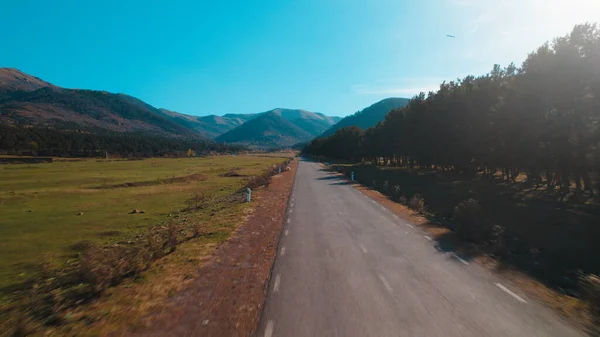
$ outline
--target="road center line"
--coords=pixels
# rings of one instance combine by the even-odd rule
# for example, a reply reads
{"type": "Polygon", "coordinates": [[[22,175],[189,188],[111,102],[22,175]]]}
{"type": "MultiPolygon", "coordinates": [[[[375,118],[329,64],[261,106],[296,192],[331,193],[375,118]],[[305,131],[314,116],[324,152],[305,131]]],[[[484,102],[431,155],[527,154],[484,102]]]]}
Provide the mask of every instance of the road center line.
{"type": "Polygon", "coordinates": [[[385,207],[381,206],[381,209],[385,211],[387,209],[385,207]]]}
{"type": "Polygon", "coordinates": [[[380,274],[379,276],[380,280],[384,285],[389,292],[393,291],[392,290],[391,286],[389,284],[386,279],[385,279],[383,275],[380,274]]]}
{"type": "Polygon", "coordinates": [[[285,230],[285,234],[284,232],[285,236],[288,236],[289,232],[288,230],[285,230]]]}
{"type": "Polygon", "coordinates": [[[428,236],[424,236],[427,240],[432,241],[432,238],[428,236]]]}
{"type": "Polygon", "coordinates": [[[266,337],[271,337],[273,333],[274,322],[271,320],[267,323],[264,335],[266,337]]]}
{"type": "Polygon", "coordinates": [[[291,208],[289,211],[290,215],[293,211],[291,208]]]}
{"type": "Polygon", "coordinates": [[[275,279],[274,287],[273,290],[274,292],[278,292],[279,291],[280,283],[280,275],[278,274],[275,279]]]}
{"type": "Polygon", "coordinates": [[[365,254],[368,253],[367,249],[361,244],[359,244],[359,245],[361,249],[365,254]]]}
{"type": "Polygon", "coordinates": [[[457,255],[456,253],[452,253],[454,257],[462,263],[466,265],[469,265],[469,263],[457,255]]]}
{"type": "Polygon", "coordinates": [[[394,214],[393,216],[395,219],[399,219],[399,217],[398,216],[394,214]]]}
{"type": "Polygon", "coordinates": [[[414,226],[410,224],[406,223],[405,224],[405,225],[411,228],[414,228],[414,226]]]}
{"type": "Polygon", "coordinates": [[[280,255],[283,256],[284,256],[286,251],[286,247],[282,247],[281,250],[281,251],[280,255]]]}
{"type": "Polygon", "coordinates": [[[520,302],[525,303],[527,303],[528,302],[501,284],[499,283],[495,283],[499,288],[510,295],[516,299],[520,302]]]}
{"type": "Polygon", "coordinates": [[[372,203],[376,204],[376,203],[373,199],[372,201],[371,199],[372,203]]]}

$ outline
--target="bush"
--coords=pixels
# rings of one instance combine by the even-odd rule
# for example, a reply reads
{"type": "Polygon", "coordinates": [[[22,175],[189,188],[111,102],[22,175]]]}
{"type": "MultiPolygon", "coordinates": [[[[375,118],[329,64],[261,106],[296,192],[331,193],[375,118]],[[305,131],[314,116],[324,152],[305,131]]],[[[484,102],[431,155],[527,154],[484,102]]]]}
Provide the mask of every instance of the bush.
{"type": "Polygon", "coordinates": [[[452,220],[453,222],[453,228],[458,235],[470,241],[477,242],[483,242],[492,239],[494,235],[494,231],[493,226],[490,226],[484,218],[481,206],[477,200],[473,199],[469,199],[458,204],[455,208],[452,220]]]}
{"type": "Polygon", "coordinates": [[[401,197],[403,197],[401,193],[401,189],[399,185],[395,185],[391,187],[390,192],[390,196],[391,196],[393,200],[399,201],[401,197]]]}
{"type": "Polygon", "coordinates": [[[600,317],[600,277],[597,275],[588,275],[583,277],[582,281],[582,285],[584,296],[587,301],[589,305],[590,310],[593,317],[600,317]]]}
{"type": "Polygon", "coordinates": [[[188,207],[188,209],[199,209],[205,206],[205,205],[208,200],[208,199],[204,193],[200,192],[197,192],[193,193],[190,199],[186,200],[186,203],[188,207]]]}
{"type": "Polygon", "coordinates": [[[423,198],[420,194],[415,194],[408,202],[409,207],[417,212],[422,213],[425,211],[425,202],[423,198]]]}

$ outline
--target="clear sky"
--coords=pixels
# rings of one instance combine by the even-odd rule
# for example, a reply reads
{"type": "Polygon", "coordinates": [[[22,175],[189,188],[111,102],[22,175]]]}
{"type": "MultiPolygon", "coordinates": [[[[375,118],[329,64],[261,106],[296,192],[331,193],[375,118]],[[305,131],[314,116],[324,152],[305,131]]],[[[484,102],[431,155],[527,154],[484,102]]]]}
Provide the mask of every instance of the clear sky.
{"type": "Polygon", "coordinates": [[[96,1],[74,0],[0,0],[2,40],[0,50],[0,66],[16,68],[60,86],[126,93],[139,98],[155,106],[195,115],[262,112],[276,107],[299,108],[342,116],[352,113],[386,97],[410,97],[418,92],[437,88],[440,82],[471,74],[480,75],[490,71],[493,64],[521,63],[528,53],[546,41],[569,32],[576,23],[600,20],[600,0],[312,0],[228,0],[194,1],[110,0],[96,1]]]}

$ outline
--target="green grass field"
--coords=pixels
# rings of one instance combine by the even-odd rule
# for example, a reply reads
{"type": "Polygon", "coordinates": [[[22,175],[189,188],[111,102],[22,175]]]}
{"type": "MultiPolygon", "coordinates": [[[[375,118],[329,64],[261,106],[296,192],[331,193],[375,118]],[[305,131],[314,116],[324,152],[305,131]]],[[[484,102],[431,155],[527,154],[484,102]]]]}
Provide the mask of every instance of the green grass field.
{"type": "Polygon", "coordinates": [[[50,164],[33,164],[5,165],[0,167],[0,262],[0,288],[19,283],[33,276],[41,262],[49,262],[59,266],[75,255],[71,246],[82,241],[103,244],[110,244],[131,238],[153,225],[164,223],[169,220],[171,214],[186,207],[186,202],[193,193],[201,192],[208,196],[228,195],[243,186],[246,176],[258,175],[270,166],[284,161],[282,157],[233,156],[220,156],[204,158],[195,158],[128,160],[60,160],[50,164]],[[221,174],[234,169],[241,177],[222,177],[221,174]],[[134,209],[143,210],[144,214],[127,214],[134,209]],[[134,186],[123,187],[130,183],[134,186]]]}

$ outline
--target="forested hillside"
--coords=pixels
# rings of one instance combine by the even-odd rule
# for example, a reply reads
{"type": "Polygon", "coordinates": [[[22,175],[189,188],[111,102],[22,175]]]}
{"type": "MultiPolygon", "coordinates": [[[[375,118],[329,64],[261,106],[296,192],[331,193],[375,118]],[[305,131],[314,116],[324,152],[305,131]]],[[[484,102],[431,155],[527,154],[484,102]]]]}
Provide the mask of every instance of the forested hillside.
{"type": "Polygon", "coordinates": [[[205,155],[213,153],[231,153],[245,149],[241,146],[218,144],[214,142],[201,140],[194,138],[177,138],[131,132],[114,132],[103,130],[99,132],[84,132],[76,130],[76,123],[66,130],[61,130],[45,127],[30,127],[8,126],[0,123],[0,154],[12,154],[40,156],[87,157],[103,157],[106,150],[110,155],[142,157],[169,156],[186,156],[189,149],[200,155],[205,155]]]}
{"type": "Polygon", "coordinates": [[[341,129],[345,127],[355,126],[364,129],[374,126],[379,122],[384,120],[386,115],[392,110],[406,106],[409,100],[405,98],[397,98],[393,97],[391,98],[387,98],[375,103],[368,107],[344,118],[323,132],[320,136],[323,137],[329,136],[341,129]]]}

